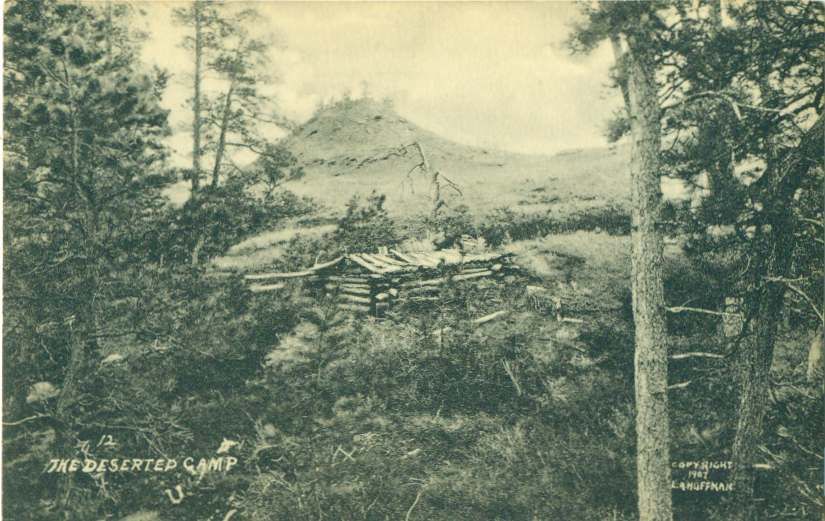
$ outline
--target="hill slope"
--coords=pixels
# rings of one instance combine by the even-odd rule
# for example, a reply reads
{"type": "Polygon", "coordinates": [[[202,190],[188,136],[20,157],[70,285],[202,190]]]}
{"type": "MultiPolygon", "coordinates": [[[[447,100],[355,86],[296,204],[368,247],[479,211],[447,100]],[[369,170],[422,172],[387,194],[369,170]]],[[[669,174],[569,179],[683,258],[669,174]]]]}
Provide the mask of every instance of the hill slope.
{"type": "MultiPolygon", "coordinates": [[[[287,137],[283,143],[298,159],[306,173],[305,177],[285,183],[285,188],[298,194],[312,197],[324,206],[319,211],[321,220],[341,215],[348,200],[354,195],[367,196],[374,190],[387,196],[386,207],[400,224],[413,224],[432,210],[430,178],[414,167],[421,162],[421,155],[413,143],[420,144],[432,169],[438,171],[458,186],[461,195],[445,187],[441,191],[450,206],[466,205],[477,220],[495,209],[505,207],[522,214],[541,214],[552,212],[555,218],[612,204],[626,206],[628,195],[627,163],[629,159],[627,147],[574,151],[550,156],[517,154],[455,143],[423,129],[396,113],[389,104],[367,99],[340,102],[322,110],[287,137]]],[[[274,230],[243,241],[214,263],[223,269],[251,269],[268,265],[282,256],[289,241],[295,235],[316,237],[329,227],[305,228],[290,226],[282,230],[274,230]]]]}
{"type": "Polygon", "coordinates": [[[405,145],[420,143],[431,166],[458,186],[463,196],[444,188],[441,193],[451,198],[450,204],[466,204],[474,214],[480,215],[496,207],[508,207],[529,213],[546,211],[551,208],[564,213],[566,208],[584,208],[625,202],[628,196],[627,168],[628,152],[626,147],[576,151],[549,156],[518,154],[469,146],[449,141],[421,128],[396,113],[390,104],[367,99],[343,101],[323,109],[284,140],[285,145],[303,164],[306,174],[303,178],[288,182],[284,187],[299,194],[313,197],[323,203],[331,213],[339,213],[353,194],[367,195],[374,190],[387,195],[387,209],[398,217],[411,217],[427,213],[430,208],[430,179],[419,169],[409,172],[422,161],[417,148],[405,145]]]}

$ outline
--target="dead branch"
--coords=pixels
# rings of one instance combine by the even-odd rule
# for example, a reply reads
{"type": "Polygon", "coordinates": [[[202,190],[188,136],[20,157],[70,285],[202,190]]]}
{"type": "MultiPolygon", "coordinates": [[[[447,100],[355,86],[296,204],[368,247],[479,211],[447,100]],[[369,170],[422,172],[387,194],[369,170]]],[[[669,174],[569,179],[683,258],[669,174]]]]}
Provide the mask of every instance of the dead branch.
{"type": "Polygon", "coordinates": [[[345,458],[350,460],[351,461],[355,462],[355,460],[352,455],[355,451],[356,450],[351,451],[353,452],[347,453],[339,444],[336,449],[336,454],[339,452],[343,454],[345,458]]]}
{"type": "Polygon", "coordinates": [[[35,420],[43,418],[50,418],[52,415],[44,414],[36,414],[16,421],[10,422],[3,422],[2,425],[5,426],[16,426],[35,420]]]}
{"type": "Polygon", "coordinates": [[[512,371],[509,361],[505,360],[502,360],[502,364],[507,374],[511,380],[515,387],[518,396],[522,396],[522,390],[520,385],[516,377],[512,371]]]}
{"type": "Polygon", "coordinates": [[[483,316],[473,320],[472,323],[475,325],[480,325],[491,321],[506,315],[509,313],[505,310],[502,310],[483,316]]]}
{"type": "Polygon", "coordinates": [[[409,521],[410,519],[411,514],[413,510],[420,500],[421,496],[423,492],[423,486],[418,492],[414,501],[408,510],[405,517],[405,521],[409,521]]]}
{"type": "Polygon", "coordinates": [[[673,360],[677,360],[695,357],[710,358],[722,359],[726,356],[718,354],[705,352],[687,352],[673,355],[672,354],[669,358],[673,360]]]}
{"type": "Polygon", "coordinates": [[[800,221],[816,225],[821,227],[825,227],[825,222],[818,220],[807,218],[801,217],[803,218],[799,218],[800,221]]]}
{"type": "Polygon", "coordinates": [[[785,284],[788,288],[802,297],[810,306],[813,311],[819,319],[820,323],[825,323],[825,316],[822,311],[820,311],[813,299],[809,296],[800,288],[793,284],[790,280],[779,277],[766,277],[766,280],[773,282],[779,282],[785,284]]]}
{"type": "Polygon", "coordinates": [[[758,111],[776,113],[782,116],[793,112],[787,109],[779,109],[759,106],[738,102],[723,92],[713,91],[705,91],[684,98],[672,104],[662,107],[662,111],[666,111],[697,99],[706,98],[714,98],[725,102],[731,106],[738,120],[741,121],[742,117],[740,107],[743,107],[758,111]]]}
{"type": "Polygon", "coordinates": [[[731,316],[742,317],[742,313],[736,313],[726,312],[711,310],[700,308],[680,306],[676,306],[674,307],[667,307],[666,310],[672,313],[693,312],[713,315],[720,316],[731,316]]]}

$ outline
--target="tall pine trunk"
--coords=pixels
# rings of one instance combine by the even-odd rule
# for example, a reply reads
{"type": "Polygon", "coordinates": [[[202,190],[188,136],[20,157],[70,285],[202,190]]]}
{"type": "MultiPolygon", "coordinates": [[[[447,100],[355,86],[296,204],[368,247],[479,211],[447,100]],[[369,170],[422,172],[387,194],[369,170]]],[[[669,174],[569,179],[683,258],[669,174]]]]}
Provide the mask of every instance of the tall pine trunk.
{"type": "MultiPolygon", "coordinates": [[[[96,302],[100,288],[100,263],[104,261],[101,250],[100,223],[97,195],[94,189],[94,171],[84,171],[83,164],[80,159],[80,110],[78,106],[70,68],[65,64],[69,62],[68,55],[64,55],[64,78],[66,87],[66,97],[70,108],[69,127],[71,139],[68,150],[71,173],[77,197],[83,208],[82,217],[79,222],[82,228],[85,240],[82,246],[83,260],[82,275],[83,279],[82,290],[75,295],[77,325],[69,329],[70,335],[67,343],[69,351],[68,361],[54,412],[54,418],[60,427],[56,434],[56,441],[62,458],[74,451],[78,422],[73,411],[82,394],[81,383],[83,375],[88,374],[91,365],[99,354],[97,339],[99,324],[96,302]],[[82,177],[88,182],[85,186],[81,181],[82,177]]],[[[57,482],[58,504],[65,508],[71,503],[75,477],[70,473],[59,478],[57,482]]]]}
{"type": "MultiPolygon", "coordinates": [[[[743,343],[736,361],[739,380],[739,405],[736,432],[733,445],[734,475],[734,507],[730,515],[734,521],[753,521],[758,519],[754,501],[755,472],[753,467],[757,456],[757,447],[763,436],[765,414],[769,406],[770,371],[773,359],[774,347],[783,306],[785,288],[782,283],[757,281],[760,289],[750,303],[752,320],[751,341],[743,343]]],[[[783,278],[789,273],[794,245],[793,223],[789,213],[780,209],[778,214],[769,219],[770,230],[767,234],[768,250],[756,274],[761,278],[783,278]]]]}
{"type": "Polygon", "coordinates": [[[232,98],[235,87],[235,78],[231,80],[230,86],[226,95],[223,109],[219,136],[213,168],[211,186],[214,188],[218,186],[220,178],[220,173],[226,146],[226,139],[232,107],[232,98]]]}
{"type": "Polygon", "coordinates": [[[659,227],[662,199],[659,174],[660,132],[660,111],[654,74],[655,67],[642,50],[644,43],[636,42],[634,37],[628,37],[627,85],[632,146],[631,167],[632,227],[632,295],[635,330],[635,391],[636,407],[638,506],[640,521],[672,521],[672,516],[667,385],[667,354],[664,294],[662,272],[663,254],[663,240],[659,227]]]}
{"type": "Polygon", "coordinates": [[[202,17],[202,8],[199,1],[195,1],[193,7],[195,35],[194,40],[195,61],[194,82],[193,109],[193,155],[191,187],[191,191],[193,195],[197,191],[199,187],[201,168],[201,129],[202,125],[201,110],[201,89],[203,50],[202,17]]]}
{"type": "Polygon", "coordinates": [[[760,226],[766,246],[763,254],[757,256],[757,263],[752,272],[753,285],[757,290],[747,303],[752,322],[751,341],[742,346],[737,360],[740,390],[737,429],[733,444],[734,480],[734,500],[730,518],[736,521],[755,521],[759,517],[754,505],[755,474],[753,466],[756,461],[758,444],[764,437],[764,420],[769,403],[770,370],[773,359],[775,341],[784,303],[785,287],[781,280],[789,276],[796,239],[796,223],[790,202],[811,168],[818,167],[818,160],[825,152],[825,124],[820,116],[812,127],[806,132],[798,146],[784,155],[781,159],[770,162],[769,167],[757,183],[761,193],[765,194],[760,226]]]}
{"type": "MultiPolygon", "coordinates": [[[[708,117],[699,128],[699,140],[702,144],[704,153],[710,160],[706,166],[707,170],[707,187],[711,194],[715,198],[717,209],[723,209],[726,205],[718,199],[725,193],[731,194],[737,183],[733,170],[732,151],[728,140],[725,135],[727,123],[724,117],[725,112],[716,111],[714,117],[708,117]]],[[[712,40],[717,38],[722,28],[722,11],[721,0],[711,0],[709,4],[710,10],[710,20],[708,37],[712,40]]],[[[724,74],[724,66],[719,65],[708,80],[706,90],[721,92],[730,87],[730,78],[724,74]]],[[[713,224],[729,224],[726,222],[713,224]]]]}

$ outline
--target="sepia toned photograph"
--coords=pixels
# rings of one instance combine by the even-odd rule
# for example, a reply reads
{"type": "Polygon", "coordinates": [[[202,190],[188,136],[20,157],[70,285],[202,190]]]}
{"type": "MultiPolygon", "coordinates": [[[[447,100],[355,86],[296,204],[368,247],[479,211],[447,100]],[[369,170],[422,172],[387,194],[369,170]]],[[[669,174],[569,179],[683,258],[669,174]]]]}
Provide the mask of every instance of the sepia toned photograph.
{"type": "Polygon", "coordinates": [[[3,5],[2,520],[15,521],[825,521],[825,124],[825,4],[816,1],[696,0],[493,2],[162,0],[7,0],[3,5]]]}

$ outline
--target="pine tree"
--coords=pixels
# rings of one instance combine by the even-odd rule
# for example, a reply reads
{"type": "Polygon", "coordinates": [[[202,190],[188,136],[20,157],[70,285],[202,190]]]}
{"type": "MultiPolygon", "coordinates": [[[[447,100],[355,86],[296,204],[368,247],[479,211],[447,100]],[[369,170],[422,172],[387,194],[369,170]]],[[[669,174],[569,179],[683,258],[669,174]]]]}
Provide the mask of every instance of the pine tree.
{"type": "MultiPolygon", "coordinates": [[[[730,340],[739,392],[737,427],[733,445],[735,505],[731,515],[740,520],[757,519],[754,497],[754,464],[759,462],[757,447],[765,438],[764,421],[769,408],[770,369],[782,314],[787,314],[788,292],[817,295],[813,274],[819,271],[816,262],[803,262],[815,238],[800,216],[822,214],[804,203],[821,188],[821,166],[814,158],[823,157],[823,129],[821,119],[823,94],[821,34],[825,23],[825,11],[819,3],[725,4],[728,24],[722,24],[722,2],[712,0],[698,17],[680,12],[680,32],[668,42],[671,58],[668,78],[669,98],[665,108],[665,130],[673,139],[667,159],[670,172],[696,187],[704,175],[706,192],[687,217],[694,235],[689,248],[695,259],[714,255],[737,259],[723,270],[722,294],[741,302],[744,328],[730,340]],[[715,238],[709,231],[723,224],[731,233],[715,238]],[[795,286],[791,279],[807,286],[809,293],[795,286]]],[[[813,301],[811,315],[817,316],[817,303],[813,301]]]]}
{"type": "MultiPolygon", "coordinates": [[[[32,381],[47,379],[58,390],[55,403],[36,417],[50,419],[58,431],[58,453],[67,453],[76,441],[76,431],[83,423],[94,391],[86,386],[96,373],[106,340],[137,333],[118,302],[134,297],[139,281],[146,227],[164,203],[159,191],[170,181],[164,173],[165,150],[160,141],[168,134],[167,114],[158,101],[166,80],[164,74],[141,69],[133,36],[118,22],[120,9],[104,14],[97,7],[50,2],[17,2],[7,9],[5,23],[5,223],[5,362],[15,373],[6,372],[6,388],[17,412],[25,409],[21,394],[32,381]]],[[[71,503],[71,477],[61,482],[60,501],[71,503]]]]}
{"type": "Polygon", "coordinates": [[[667,384],[667,353],[664,291],[662,274],[663,242],[661,227],[662,196],[660,186],[660,110],[656,77],[659,67],[655,35],[666,25],[659,17],[655,3],[635,4],[603,4],[586,11],[588,24],[580,28],[573,37],[574,48],[590,49],[603,39],[610,39],[619,62],[618,82],[622,91],[631,135],[632,149],[631,161],[632,277],[633,310],[635,329],[635,383],[637,450],[637,482],[639,517],[641,521],[668,521],[672,519],[667,384]]]}

